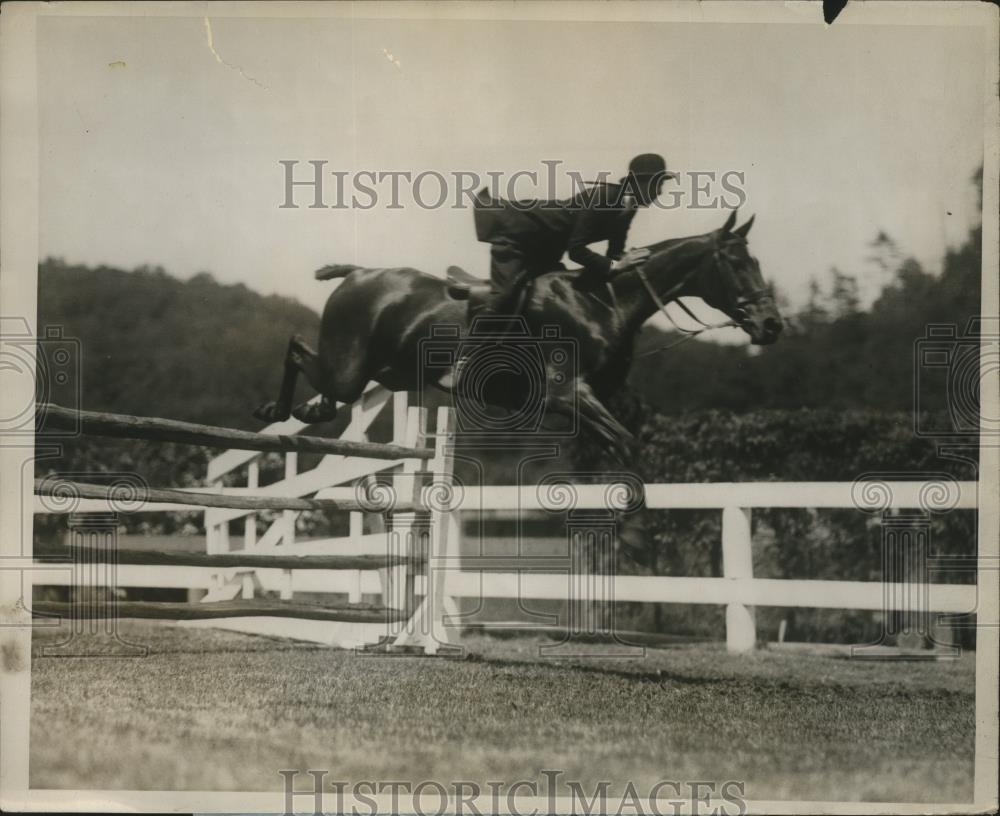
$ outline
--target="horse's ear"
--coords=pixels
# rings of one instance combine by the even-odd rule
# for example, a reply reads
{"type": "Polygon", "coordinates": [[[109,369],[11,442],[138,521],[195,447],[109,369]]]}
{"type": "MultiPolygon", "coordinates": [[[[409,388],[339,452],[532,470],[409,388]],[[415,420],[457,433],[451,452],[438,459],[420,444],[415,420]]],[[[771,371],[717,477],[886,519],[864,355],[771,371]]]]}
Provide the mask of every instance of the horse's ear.
{"type": "Polygon", "coordinates": [[[737,215],[737,211],[733,210],[722,227],[721,230],[722,233],[729,233],[735,223],[737,215]]]}
{"type": "Polygon", "coordinates": [[[753,224],[755,219],[755,215],[752,215],[744,224],[734,230],[734,233],[740,236],[745,238],[750,230],[753,224]]]}

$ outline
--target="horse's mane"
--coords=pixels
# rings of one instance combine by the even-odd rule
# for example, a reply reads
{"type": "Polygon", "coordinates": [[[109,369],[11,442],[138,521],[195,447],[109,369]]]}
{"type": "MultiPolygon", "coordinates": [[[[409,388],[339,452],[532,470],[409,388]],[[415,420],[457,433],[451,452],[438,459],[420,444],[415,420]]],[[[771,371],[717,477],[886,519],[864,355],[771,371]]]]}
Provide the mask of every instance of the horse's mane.
{"type": "Polygon", "coordinates": [[[674,248],[687,242],[707,241],[714,236],[716,231],[713,230],[705,233],[687,236],[681,236],[667,239],[642,247],[649,250],[652,255],[653,254],[674,248]]]}

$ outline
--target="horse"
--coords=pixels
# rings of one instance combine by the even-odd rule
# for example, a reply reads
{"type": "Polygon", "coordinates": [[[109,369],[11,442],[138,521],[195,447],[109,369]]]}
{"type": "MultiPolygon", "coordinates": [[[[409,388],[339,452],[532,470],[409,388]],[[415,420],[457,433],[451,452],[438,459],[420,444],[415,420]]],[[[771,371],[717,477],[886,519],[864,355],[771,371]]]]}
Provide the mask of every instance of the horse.
{"type": "MultiPolygon", "coordinates": [[[[620,455],[630,434],[605,408],[605,401],[624,385],[632,361],[635,338],[644,323],[671,301],[694,296],[720,311],[749,335],[752,344],[765,345],[777,341],[783,325],[771,291],[765,286],[758,261],[749,253],[747,235],[755,218],[734,229],[737,215],[734,210],[721,228],[699,235],[665,240],[646,247],[650,253],[644,261],[611,277],[605,288],[581,289],[568,271],[552,271],[533,279],[517,319],[532,338],[556,337],[573,345],[573,360],[545,361],[534,377],[545,381],[517,385],[510,377],[510,366],[494,356],[496,377],[455,375],[450,365],[435,364],[431,350],[453,363],[462,360],[475,333],[469,301],[454,297],[448,280],[410,268],[368,268],[349,265],[328,266],[316,272],[317,279],[344,278],[329,296],[322,315],[317,351],[297,335],[292,337],[287,348],[279,397],[256,408],[254,415],[265,423],[287,419],[290,414],[309,424],[333,420],[337,413],[336,402],[353,403],[372,380],[393,391],[418,390],[431,384],[448,390],[446,374],[455,378],[451,393],[512,410],[523,407],[526,388],[539,396],[544,411],[577,417],[582,425],[620,455]],[[298,373],[302,373],[322,398],[292,407],[298,373]],[[477,393],[462,390],[466,380],[477,393]]],[[[524,343],[523,333],[490,335],[491,349],[503,349],[505,343],[524,343]]]]}

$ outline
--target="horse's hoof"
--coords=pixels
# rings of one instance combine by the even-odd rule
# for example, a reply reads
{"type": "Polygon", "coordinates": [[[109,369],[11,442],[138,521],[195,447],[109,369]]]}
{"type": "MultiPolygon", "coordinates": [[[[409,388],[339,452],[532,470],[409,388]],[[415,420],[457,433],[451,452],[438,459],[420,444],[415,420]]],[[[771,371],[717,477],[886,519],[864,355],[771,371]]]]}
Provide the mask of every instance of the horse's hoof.
{"type": "Polygon", "coordinates": [[[322,399],[320,402],[312,403],[303,403],[293,408],[291,413],[294,418],[306,424],[316,424],[331,421],[336,418],[337,413],[335,405],[322,399]]]}
{"type": "Polygon", "coordinates": [[[283,417],[276,402],[271,401],[263,403],[252,412],[254,417],[260,421],[269,423],[286,420],[289,414],[285,413],[283,417]]]}
{"type": "Polygon", "coordinates": [[[612,451],[613,455],[619,464],[624,465],[628,465],[634,460],[635,446],[635,440],[631,433],[617,440],[612,451]]]}
{"type": "Polygon", "coordinates": [[[610,434],[606,436],[602,436],[603,448],[606,455],[616,464],[622,466],[626,466],[634,459],[632,441],[633,437],[626,432],[625,434],[610,434]]]}

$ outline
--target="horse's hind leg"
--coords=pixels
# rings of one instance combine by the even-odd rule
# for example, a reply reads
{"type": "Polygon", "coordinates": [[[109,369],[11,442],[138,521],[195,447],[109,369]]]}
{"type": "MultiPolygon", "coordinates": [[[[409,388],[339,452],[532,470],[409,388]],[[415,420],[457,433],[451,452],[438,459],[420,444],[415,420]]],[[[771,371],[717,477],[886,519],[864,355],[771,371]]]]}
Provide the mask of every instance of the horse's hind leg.
{"type": "Polygon", "coordinates": [[[312,387],[318,391],[319,374],[317,353],[299,336],[295,335],[290,339],[284,362],[284,372],[278,398],[274,401],[264,403],[254,411],[254,416],[262,421],[271,422],[286,420],[293,412],[296,418],[304,422],[313,423],[333,419],[336,414],[336,404],[324,397],[317,403],[304,403],[293,410],[292,405],[298,373],[304,374],[312,387]]]}
{"type": "Polygon", "coordinates": [[[318,353],[296,336],[292,341],[296,344],[294,349],[290,345],[289,352],[299,369],[305,376],[311,387],[322,395],[315,401],[306,401],[292,408],[291,414],[297,419],[308,424],[324,422],[333,420],[337,414],[336,401],[326,395],[322,386],[318,353]]]}

